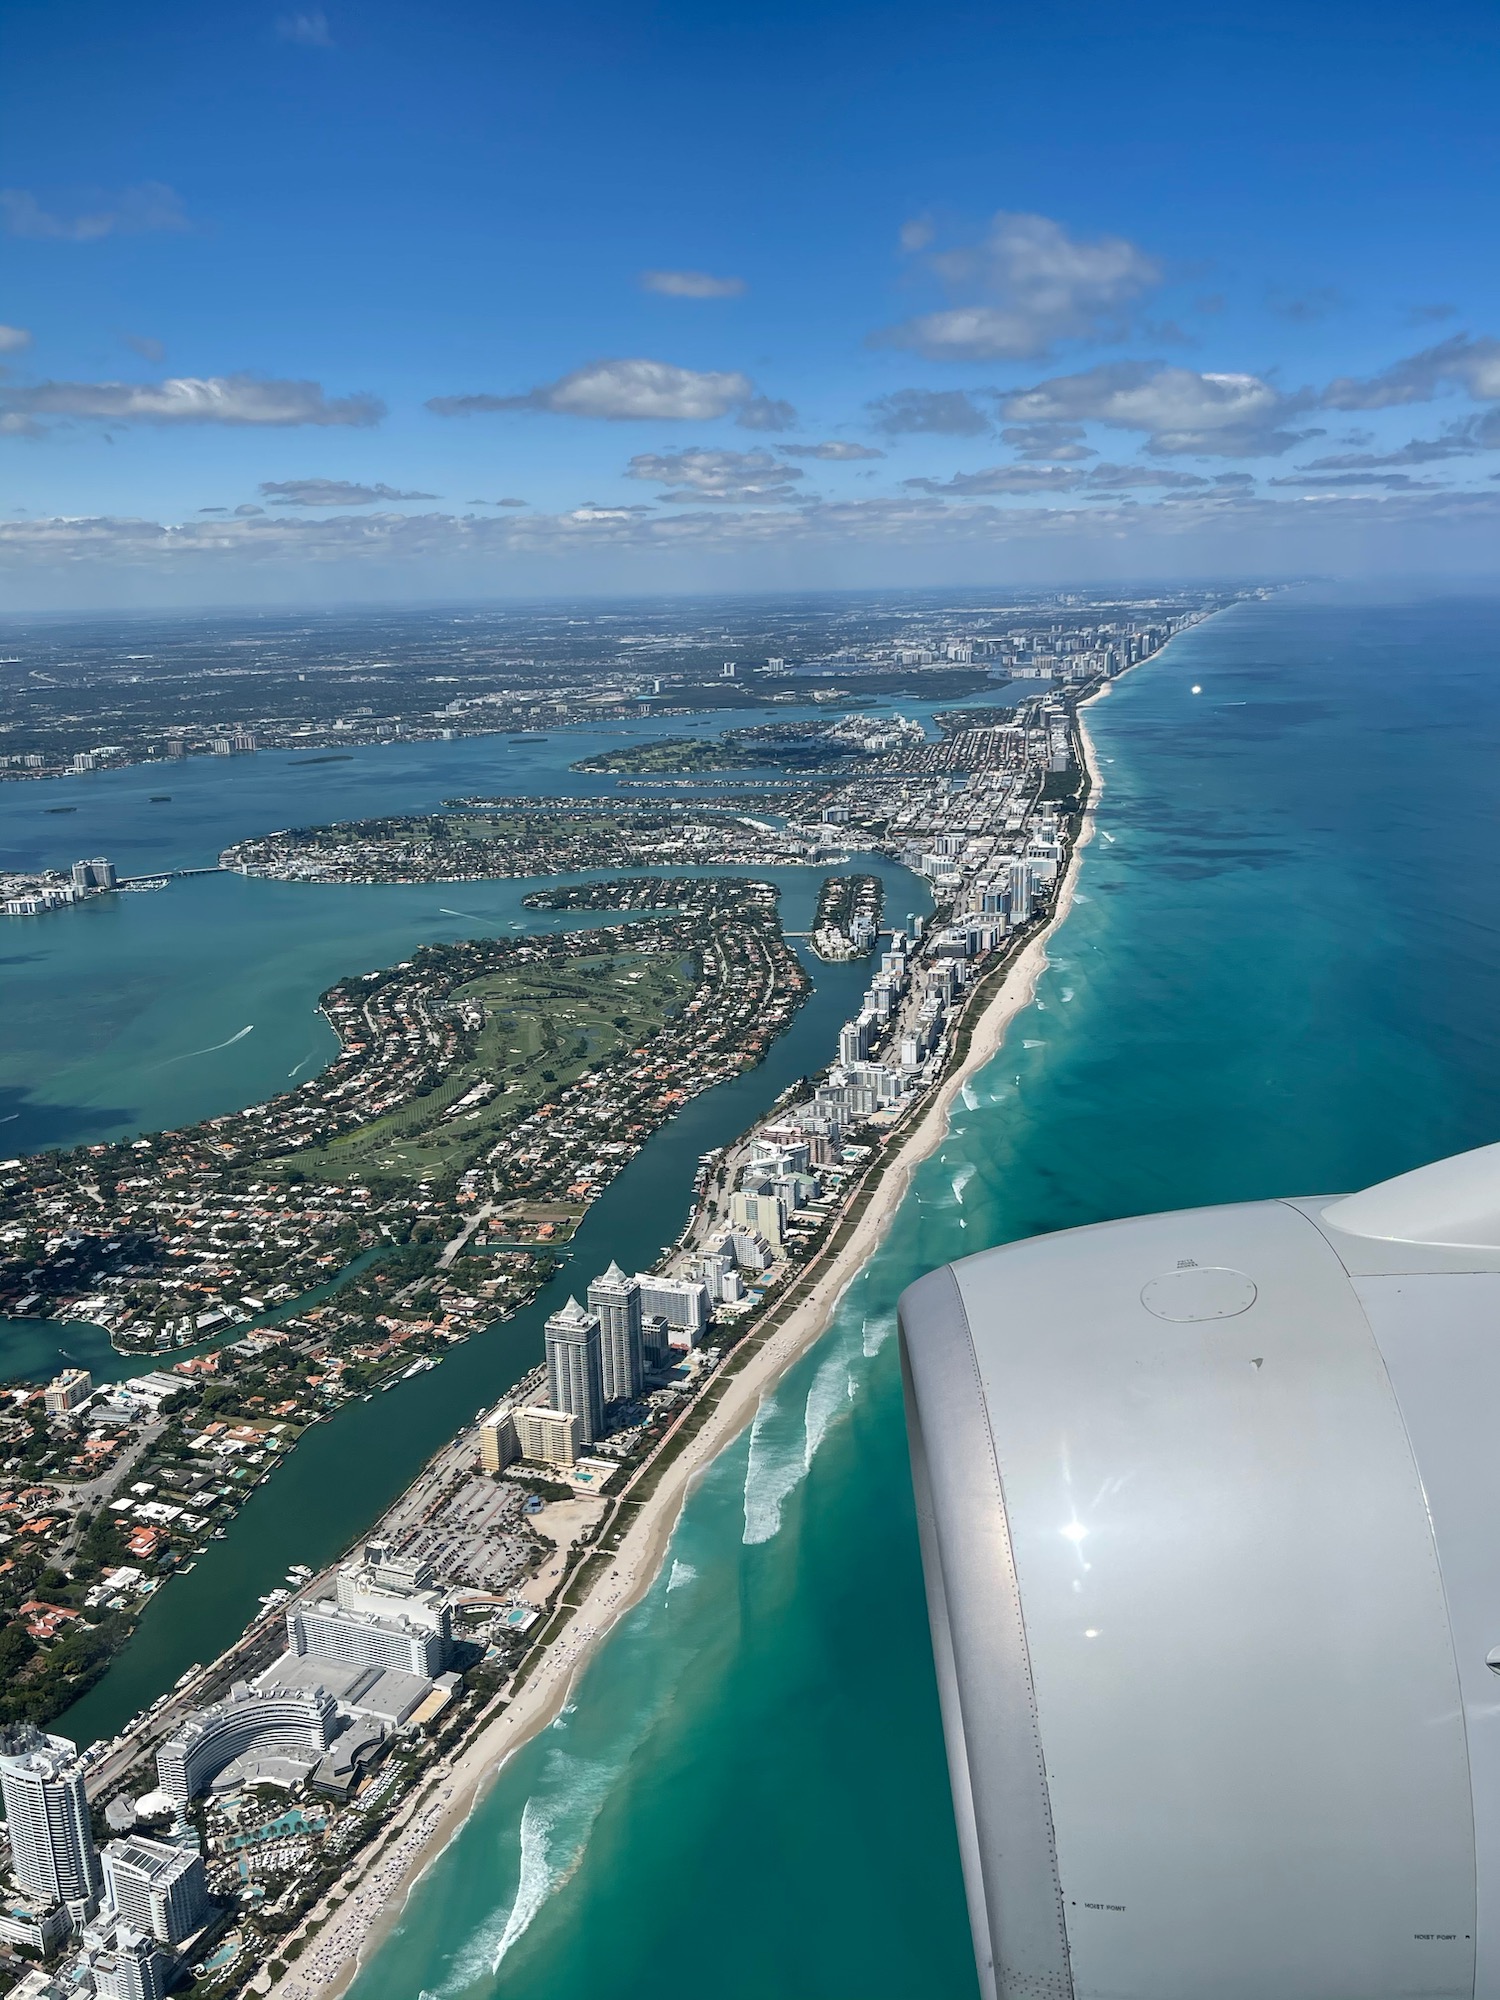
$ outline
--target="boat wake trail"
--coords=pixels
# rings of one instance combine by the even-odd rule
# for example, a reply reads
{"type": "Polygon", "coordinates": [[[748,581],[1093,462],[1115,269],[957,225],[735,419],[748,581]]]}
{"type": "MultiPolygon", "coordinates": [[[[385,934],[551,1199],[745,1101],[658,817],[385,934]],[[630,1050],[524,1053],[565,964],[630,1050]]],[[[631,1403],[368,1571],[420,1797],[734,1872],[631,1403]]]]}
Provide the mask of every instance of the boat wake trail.
{"type": "Polygon", "coordinates": [[[439,913],[460,918],[466,921],[482,923],[488,920],[470,913],[461,912],[441,905],[439,913]]]}
{"type": "Polygon", "coordinates": [[[153,1070],[227,1048],[239,1042],[253,1032],[253,1024],[249,1024],[222,1042],[196,1051],[185,1052],[152,1066],[153,1070]]]}

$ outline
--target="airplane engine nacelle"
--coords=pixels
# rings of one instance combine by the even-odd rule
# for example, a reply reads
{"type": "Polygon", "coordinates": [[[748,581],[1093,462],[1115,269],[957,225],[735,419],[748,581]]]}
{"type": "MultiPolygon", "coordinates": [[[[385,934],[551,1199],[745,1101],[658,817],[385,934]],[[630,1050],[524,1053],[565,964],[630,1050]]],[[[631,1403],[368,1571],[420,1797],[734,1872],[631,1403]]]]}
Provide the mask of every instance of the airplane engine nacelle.
{"type": "Polygon", "coordinates": [[[1081,1229],[1001,1247],[937,1271],[907,1289],[899,1310],[913,1472],[952,1790],[982,1991],[997,2000],[1500,2000],[1500,1145],[1433,1165],[1356,1195],[1192,1210],[1081,1229]]]}

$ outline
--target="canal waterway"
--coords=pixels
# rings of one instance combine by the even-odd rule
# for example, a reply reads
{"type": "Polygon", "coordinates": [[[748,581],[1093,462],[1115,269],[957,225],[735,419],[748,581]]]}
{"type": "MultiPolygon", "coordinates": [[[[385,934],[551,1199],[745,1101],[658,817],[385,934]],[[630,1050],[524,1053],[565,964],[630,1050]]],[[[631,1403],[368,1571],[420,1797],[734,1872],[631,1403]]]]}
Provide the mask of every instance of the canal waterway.
{"type": "MultiPolygon", "coordinates": [[[[318,994],[344,975],[398,962],[418,945],[514,928],[534,932],[579,927],[581,915],[524,912],[527,881],[365,886],[286,884],[215,873],[178,879],[163,891],[102,897],[37,918],[0,920],[0,1157],[169,1129],[261,1101],[321,1068],[337,1049],[333,1033],[313,1009],[318,994]]],[[[63,866],[80,855],[109,854],[124,874],[209,865],[234,840],[287,825],[427,810],[464,793],[615,796],[616,780],[571,772],[572,761],[626,741],[713,732],[729,723],[794,719],[805,711],[790,707],[710,718],[647,719],[514,744],[495,736],[364,747],[333,765],[309,765],[306,756],[273,751],[236,759],[196,758],[179,765],[135,767],[40,783],[0,783],[0,867],[63,866]],[[172,803],[153,806],[150,795],[166,790],[172,803]]],[[[931,702],[876,705],[905,713],[930,724],[931,702]]]]}
{"type": "MultiPolygon", "coordinates": [[[[233,1641],[293,1562],[322,1567],[368,1528],[441,1445],[542,1356],[544,1319],[613,1259],[632,1269],[648,1266],[673,1239],[689,1215],[694,1177],[702,1154],[731,1140],[766,1112],[786,1087],[832,1060],[840,1027],[856,1010],[870,971],[868,960],[830,966],[803,952],[814,990],[762,1064],[692,1100],[653,1136],[587,1213],[555,1277],[527,1308],[448,1353],[438,1368],[405,1381],[396,1390],[342,1406],[329,1421],[310,1428],[267,1483],[253,1492],[221,1541],[210,1541],[189,1574],[174,1578],[148,1605],[130,1642],[98,1684],[56,1725],[80,1742],[111,1736],[195,1662],[208,1660],[233,1641]]],[[[805,868],[754,871],[779,885],[783,922],[789,930],[809,930],[824,870],[805,868]]],[[[882,875],[891,920],[931,905],[924,886],[906,871],[879,860],[860,859],[859,866],[882,875]]],[[[295,885],[290,892],[315,905],[334,890],[295,885]]],[[[527,884],[465,884],[474,888],[523,892],[527,884]]],[[[377,899],[405,892],[381,888],[361,893],[377,899]]]]}
{"type": "MultiPolygon", "coordinates": [[[[96,898],[77,908],[0,927],[0,1156],[175,1128],[265,1099],[324,1067],[338,1046],[315,1001],[339,977],[398,962],[424,943],[487,935],[533,935],[618,922],[616,914],[525,911],[529,880],[355,886],[286,884],[215,873],[182,877],[160,892],[96,898]]],[[[752,1124],[793,1080],[826,1064],[870,974],[867,962],[829,967],[803,951],[814,992],[760,1067],[697,1098],[651,1141],[589,1212],[558,1277],[527,1310],[450,1352],[440,1367],[314,1427],[193,1568],[152,1599],[129,1646],[62,1725],[82,1741],[111,1734],[192,1665],[230,1644],[292,1562],[326,1563],[370,1525],[440,1445],[540,1357],[545,1315],[614,1257],[631,1269],[650,1263],[686,1220],[699,1156],[752,1124]]],[[[209,866],[231,841],[281,826],[429,810],[458,795],[616,796],[615,778],[572,771],[575,760],[627,743],[800,718],[827,711],[783,705],[698,718],[648,718],[516,741],[497,736],[358,747],[331,763],[284,751],[93,773],[40,784],[0,784],[0,865],[61,866],[82,854],[109,853],[123,875],[209,866]]],[[[114,1355],[98,1328],[0,1319],[0,1373],[39,1377],[67,1358],[110,1381],[153,1364],[114,1355]]],[[[785,927],[810,930],[823,868],[754,869],[778,884],[785,927]]],[[[884,877],[888,922],[931,906],[926,886],[899,867],[858,859],[884,877]]],[[[934,702],[887,701],[870,709],[932,721],[934,702]]],[[[1002,686],[970,699],[994,702],[1002,686]]]]}
{"type": "Polygon", "coordinates": [[[692,1493],[658,1583],[576,1680],[563,1715],[515,1757],[411,1897],[394,1935],[361,1972],[349,2000],[550,2000],[585,1989],[593,1999],[974,2000],[977,1993],[940,1730],[906,1452],[894,1315],[901,1288],[947,1259],[1031,1233],[1159,1208],[1352,1188],[1500,1135],[1500,600],[1351,603],[1297,595],[1239,609],[1184,636],[1090,711],[1106,777],[1095,840],[1036,998],[956,1107],[949,1140],[918,1172],[884,1245],[843,1299],[832,1327],[692,1493]]]}

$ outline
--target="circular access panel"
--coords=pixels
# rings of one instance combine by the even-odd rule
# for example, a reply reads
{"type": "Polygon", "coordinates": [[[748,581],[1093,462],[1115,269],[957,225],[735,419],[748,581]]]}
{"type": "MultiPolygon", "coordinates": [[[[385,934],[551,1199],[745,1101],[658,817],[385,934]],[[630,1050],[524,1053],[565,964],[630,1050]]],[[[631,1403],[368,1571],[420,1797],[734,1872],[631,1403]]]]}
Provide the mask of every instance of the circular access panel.
{"type": "Polygon", "coordinates": [[[1257,1288],[1247,1274],[1227,1267],[1193,1266],[1172,1271],[1149,1281],[1140,1292],[1141,1302],[1154,1315],[1165,1320],[1182,1323],[1219,1320],[1237,1316],[1248,1310],[1256,1300],[1257,1288]]]}

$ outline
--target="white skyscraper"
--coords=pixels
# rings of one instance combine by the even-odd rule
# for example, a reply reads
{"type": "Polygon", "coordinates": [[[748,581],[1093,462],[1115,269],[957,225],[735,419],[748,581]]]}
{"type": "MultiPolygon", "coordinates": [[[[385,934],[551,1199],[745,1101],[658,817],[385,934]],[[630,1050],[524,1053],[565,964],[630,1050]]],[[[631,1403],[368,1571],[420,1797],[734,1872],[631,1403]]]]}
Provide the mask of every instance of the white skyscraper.
{"type": "Polygon", "coordinates": [[[205,1924],[210,1913],[204,1864],[199,1854],[171,1843],[136,1837],[110,1843],[102,1857],[107,1900],[118,1919],[131,1930],[175,1948],[205,1924]]]}
{"type": "Polygon", "coordinates": [[[566,1306],[546,1320],[545,1339],[550,1405],[555,1410],[571,1413],[579,1418],[578,1442],[589,1445],[604,1433],[604,1394],[600,1321],[570,1296],[566,1306]]]}
{"type": "Polygon", "coordinates": [[[93,1956],[90,1966],[97,2000],[163,2000],[166,1970],[163,1958],[151,1939],[122,1924],[116,1931],[112,1948],[93,1956]]]}
{"type": "Polygon", "coordinates": [[[101,1887],[100,1865],[93,1839],[83,1777],[76,1761],[76,1746],[66,1738],[46,1734],[27,1724],[0,1731],[0,1783],[12,1848],[14,1877],[22,1890],[44,1902],[64,1904],[78,1920],[92,1913],[101,1887]]]}
{"type": "Polygon", "coordinates": [[[635,1399],[644,1387],[643,1320],[640,1282],[627,1276],[615,1261],[606,1272],[589,1285],[587,1297],[589,1311],[597,1317],[600,1323],[603,1394],[606,1402],[635,1399]]]}

